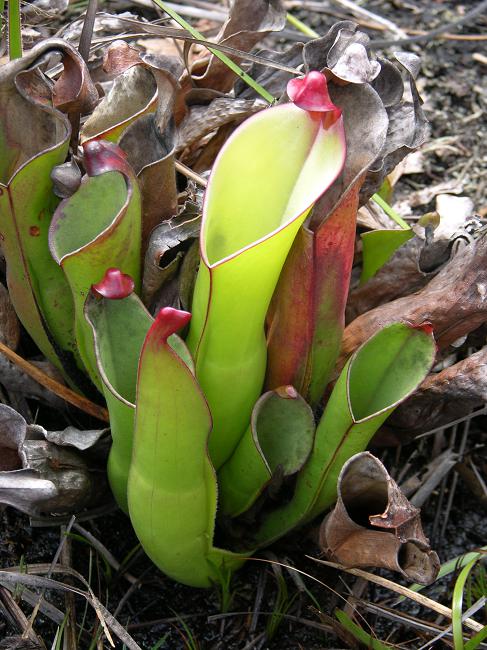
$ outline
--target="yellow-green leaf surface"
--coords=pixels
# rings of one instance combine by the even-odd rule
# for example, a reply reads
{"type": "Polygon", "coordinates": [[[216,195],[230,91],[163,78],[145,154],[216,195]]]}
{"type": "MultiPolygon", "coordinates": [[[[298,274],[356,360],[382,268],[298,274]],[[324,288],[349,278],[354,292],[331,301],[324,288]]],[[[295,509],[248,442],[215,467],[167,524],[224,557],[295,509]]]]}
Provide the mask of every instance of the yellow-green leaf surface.
{"type": "Polygon", "coordinates": [[[435,359],[436,349],[430,326],[414,328],[402,323],[395,323],[381,330],[359,348],[352,356],[342,371],[326,407],[317,429],[313,451],[307,463],[298,476],[295,493],[290,503],[269,514],[256,536],[258,545],[267,545],[299,524],[308,521],[331,505],[336,497],[337,478],[343,464],[354,454],[364,450],[375,432],[397,406],[413,392],[427,375],[435,359]]]}
{"type": "Polygon", "coordinates": [[[80,106],[79,94],[91,93],[88,72],[84,62],[77,52],[67,43],[57,39],[47,39],[33,48],[23,58],[0,66],[0,228],[3,254],[7,264],[7,281],[11,298],[20,320],[44,355],[59,368],[72,386],[83,389],[89,382],[79,369],[82,365],[77,352],[74,331],[74,307],[70,289],[61,270],[51,257],[48,246],[48,232],[51,218],[58,201],[54,194],[50,175],[54,166],[64,162],[66,158],[71,130],[68,118],[56,106],[74,101],[80,106]],[[52,51],[61,52],[66,68],[54,86],[36,68],[42,56],[52,51]]]}
{"type": "Polygon", "coordinates": [[[311,408],[292,386],[285,386],[266,393],[258,400],[253,410],[251,424],[237,446],[229,460],[219,469],[218,480],[221,494],[220,503],[221,512],[228,516],[236,516],[249,509],[263,491],[277,471],[283,477],[293,476],[302,468],[312,450],[315,427],[314,418],[311,408]]]}
{"type": "Polygon", "coordinates": [[[390,259],[394,252],[414,236],[414,231],[409,228],[400,230],[396,229],[392,230],[378,230],[372,231],[362,234],[363,252],[363,268],[360,280],[361,284],[364,283],[376,274],[379,269],[390,259]]]}
{"type": "Polygon", "coordinates": [[[177,581],[196,587],[208,587],[224,573],[238,568],[244,562],[240,556],[213,547],[213,539],[217,500],[217,485],[215,472],[208,456],[207,443],[211,425],[211,418],[206,401],[190,369],[167,343],[167,338],[188,322],[189,313],[164,307],[158,314],[146,337],[140,357],[137,388],[134,446],[128,485],[129,514],[136,533],[146,553],[163,572],[177,581]]]}
{"type": "Polygon", "coordinates": [[[229,139],[217,158],[206,193],[201,236],[201,264],[196,283],[192,309],[193,315],[188,344],[195,358],[197,377],[208,400],[213,420],[213,429],[210,439],[210,454],[216,469],[229,457],[248,425],[252,409],[261,392],[266,366],[266,346],[263,326],[266,313],[282,267],[294,238],[314,202],[336,178],[343,165],[345,149],[342,119],[335,107],[325,112],[309,112],[291,103],[268,109],[247,120],[229,139]]]}
{"type": "Polygon", "coordinates": [[[85,162],[90,172],[75,194],[61,203],[55,213],[50,227],[49,238],[51,253],[64,272],[71,288],[75,306],[75,329],[80,355],[94,383],[101,389],[101,383],[98,372],[94,350],[93,335],[91,328],[84,318],[84,304],[91,286],[102,278],[107,268],[116,267],[133,278],[137,289],[140,284],[141,201],[136,179],[119,148],[114,144],[101,141],[94,141],[85,145],[85,162]]]}
{"type": "MultiPolygon", "coordinates": [[[[102,381],[103,391],[109,411],[112,442],[108,459],[107,472],[110,486],[118,504],[124,511],[128,513],[127,494],[127,484],[132,452],[135,410],[137,371],[141,349],[147,333],[154,320],[138,297],[133,292],[134,285],[131,278],[121,273],[119,269],[109,269],[100,283],[93,286],[86,301],[84,310],[85,316],[93,331],[97,366],[102,381]]],[[[169,339],[169,343],[193,372],[192,360],[186,347],[179,337],[172,335],[169,339]]]]}

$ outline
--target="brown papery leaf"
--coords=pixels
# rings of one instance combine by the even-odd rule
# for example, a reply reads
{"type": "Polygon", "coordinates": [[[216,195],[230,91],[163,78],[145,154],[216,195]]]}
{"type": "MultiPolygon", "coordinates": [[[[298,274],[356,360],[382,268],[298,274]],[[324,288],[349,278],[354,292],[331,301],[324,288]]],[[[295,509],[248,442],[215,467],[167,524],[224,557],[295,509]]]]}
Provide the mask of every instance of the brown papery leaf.
{"type": "Polygon", "coordinates": [[[343,28],[339,30],[336,40],[330,49],[327,56],[327,68],[332,74],[335,79],[348,83],[356,83],[360,84],[372,81],[379,75],[381,68],[380,63],[369,58],[368,47],[370,39],[368,35],[360,31],[356,31],[357,27],[354,24],[351,29],[343,28]]]}
{"type": "MultiPolygon", "coordinates": [[[[261,52],[268,58],[274,59],[294,68],[299,68],[304,63],[304,71],[315,70],[324,71],[330,80],[329,88],[331,97],[335,104],[345,111],[345,130],[347,137],[348,159],[356,162],[356,174],[365,167],[358,155],[363,137],[373,143],[374,159],[368,161],[369,172],[361,190],[360,204],[364,205],[379,187],[386,176],[408,153],[421,145],[428,133],[427,123],[421,107],[421,100],[416,89],[415,80],[419,65],[419,58],[414,55],[396,53],[396,63],[382,59],[373,59],[368,49],[369,36],[359,31],[354,21],[342,21],[333,25],[324,36],[310,41],[306,45],[296,44],[283,53],[261,52]],[[405,86],[401,70],[407,78],[413,101],[403,100],[405,86]],[[347,112],[353,116],[347,125],[347,112]]],[[[284,98],[286,85],[290,78],[290,73],[280,70],[271,70],[257,64],[250,68],[249,74],[277,98],[284,98]]],[[[344,191],[351,181],[350,176],[347,181],[337,182],[325,196],[332,205],[337,203],[340,191],[344,191]]],[[[255,91],[245,86],[241,79],[235,83],[235,95],[245,99],[255,97],[255,91]]]]}
{"type": "Polygon", "coordinates": [[[15,78],[17,74],[31,67],[34,68],[38,61],[43,55],[53,52],[61,52],[64,69],[52,88],[52,97],[41,77],[20,74],[16,80],[17,89],[27,99],[32,100],[36,103],[43,103],[47,105],[52,101],[53,106],[64,113],[70,113],[77,112],[83,114],[90,112],[98,100],[98,93],[91,79],[85,63],[77,51],[67,43],[60,39],[53,38],[44,40],[33,48],[21,58],[10,62],[4,66],[0,75],[0,82],[4,82],[7,77],[15,78]]]}
{"type": "Polygon", "coordinates": [[[465,247],[460,255],[455,256],[422,290],[410,296],[403,297],[380,306],[361,315],[346,327],[343,338],[341,354],[336,367],[341,369],[349,355],[360,345],[381,328],[390,323],[400,321],[418,325],[426,321],[432,322],[438,348],[443,349],[458,339],[473,331],[487,320],[487,232],[465,247]]]}
{"type": "Polygon", "coordinates": [[[86,123],[82,131],[83,141],[108,136],[117,141],[126,154],[139,180],[142,198],[142,251],[146,249],[151,231],[163,220],[171,218],[177,212],[177,195],[174,159],[175,132],[172,118],[174,105],[180,88],[177,80],[183,67],[174,57],[145,55],[121,41],[115,41],[107,50],[104,61],[104,70],[110,74],[119,73],[112,88],[86,123]]]}
{"type": "Polygon", "coordinates": [[[487,346],[465,359],[437,373],[429,375],[416,392],[397,409],[388,421],[388,426],[396,431],[404,431],[407,435],[416,434],[441,426],[466,415],[476,408],[481,406],[487,402],[487,346]]]}
{"type": "Polygon", "coordinates": [[[365,172],[369,169],[375,159],[385,144],[388,126],[387,114],[377,93],[368,84],[360,85],[351,84],[344,86],[330,84],[329,88],[331,100],[343,111],[344,125],[346,140],[346,159],[342,173],[327,192],[319,200],[313,210],[311,226],[314,231],[323,220],[338,204],[342,198],[365,172]]]}
{"type": "MultiPolygon", "coordinates": [[[[362,285],[355,288],[350,292],[346,316],[347,323],[373,308],[401,297],[409,295],[421,289],[456,255],[461,254],[465,247],[476,237],[481,226],[477,219],[472,219],[473,202],[465,197],[452,197],[442,194],[437,201],[437,212],[424,215],[414,229],[417,234],[397,250],[384,266],[379,269],[375,275],[362,285]]],[[[367,209],[374,210],[382,210],[371,200],[367,205],[359,210],[359,223],[364,224],[360,219],[360,213],[367,209]]],[[[380,229],[384,226],[379,223],[365,224],[374,229],[380,229]]]]}
{"type": "MultiPolygon", "coordinates": [[[[185,278],[183,271],[184,261],[190,251],[193,244],[198,239],[201,220],[201,216],[198,207],[189,201],[178,216],[157,226],[152,233],[145,257],[142,296],[146,305],[152,304],[157,296],[158,300],[162,290],[172,284],[171,296],[162,301],[167,303],[159,306],[173,306],[173,302],[179,303],[179,290],[185,278]]],[[[197,255],[196,264],[199,260],[199,255],[197,255]]]]}
{"type": "Polygon", "coordinates": [[[411,505],[380,461],[368,452],[362,452],[349,459],[342,468],[337,485],[338,498],[335,508],[324,520],[320,530],[320,545],[328,558],[348,567],[383,567],[400,573],[410,580],[424,584],[430,584],[436,579],[440,566],[437,554],[431,549],[422,529],[419,510],[411,505]]]}
{"type": "Polygon", "coordinates": [[[429,133],[428,122],[422,109],[422,102],[416,87],[415,78],[419,68],[419,57],[413,54],[397,52],[395,56],[397,61],[406,74],[408,78],[412,101],[402,100],[397,103],[387,106],[389,122],[388,132],[385,145],[381,153],[372,167],[368,177],[363,187],[364,200],[370,198],[374,192],[378,191],[386,177],[407,154],[416,149],[424,143],[429,133]]]}
{"type": "Polygon", "coordinates": [[[59,39],[47,39],[30,50],[23,58],[11,61],[0,67],[0,85],[2,89],[2,102],[1,119],[4,132],[8,134],[9,148],[4,152],[5,158],[2,162],[2,182],[7,183],[24,163],[46,150],[59,145],[68,135],[70,128],[68,118],[60,110],[74,110],[74,106],[84,111],[90,110],[95,100],[95,93],[90,81],[85,63],[70,45],[59,39]],[[44,55],[60,51],[63,55],[64,59],[69,65],[54,88],[56,95],[53,99],[53,86],[37,67],[44,55]],[[69,78],[68,70],[74,75],[74,79],[69,78]]]}
{"type": "MultiPolygon", "coordinates": [[[[244,51],[249,51],[263,38],[270,32],[282,31],[286,23],[286,10],[281,0],[260,0],[252,2],[248,0],[234,0],[227,20],[224,24],[215,40],[218,43],[244,51]]],[[[223,92],[230,91],[235,81],[235,73],[216,57],[212,55],[203,74],[192,74],[192,79],[198,86],[210,88],[223,92]]]]}
{"type": "Polygon", "coordinates": [[[177,211],[177,196],[176,179],[174,163],[174,129],[170,123],[164,130],[162,136],[157,127],[154,115],[148,114],[138,119],[126,129],[119,143],[121,147],[127,154],[128,160],[137,175],[142,198],[142,251],[146,251],[150,235],[154,228],[163,221],[172,217],[177,211]]]}
{"type": "Polygon", "coordinates": [[[191,106],[186,116],[178,127],[178,134],[177,151],[181,152],[180,160],[188,160],[194,151],[201,148],[204,143],[203,138],[217,131],[222,127],[230,124],[235,127],[250,116],[266,107],[266,103],[260,99],[252,100],[236,99],[229,97],[218,97],[207,106],[197,105],[191,106]]]}
{"type": "Polygon", "coordinates": [[[85,114],[92,110],[98,100],[98,93],[92,81],[85,63],[77,51],[67,43],[60,39],[53,38],[42,41],[21,58],[10,62],[4,66],[0,75],[0,82],[4,82],[7,77],[14,79],[18,74],[30,67],[34,68],[38,61],[43,55],[53,52],[60,52],[62,56],[63,70],[53,87],[48,92],[45,81],[39,76],[19,74],[16,81],[17,90],[27,99],[42,104],[48,105],[52,102],[53,106],[64,113],[78,113],[85,114]]]}
{"type": "Polygon", "coordinates": [[[63,71],[53,88],[53,103],[56,108],[66,113],[76,113],[85,114],[90,112],[95,106],[98,100],[98,93],[92,81],[87,67],[82,58],[76,50],[68,48],[65,43],[62,50],[63,54],[63,71]]]}
{"type": "Polygon", "coordinates": [[[96,137],[110,137],[112,133],[126,123],[154,108],[157,98],[157,85],[153,75],[145,68],[134,65],[116,77],[110,90],[83,125],[81,132],[81,141],[85,142],[96,137]]]}
{"type": "Polygon", "coordinates": [[[18,319],[10,299],[8,291],[4,285],[0,283],[0,340],[10,348],[14,350],[17,348],[20,336],[20,327],[18,319]]]}
{"type": "MultiPolygon", "coordinates": [[[[41,427],[34,425],[28,426],[24,418],[8,406],[0,404],[0,503],[10,505],[27,514],[36,515],[43,513],[69,513],[82,509],[94,498],[98,499],[103,492],[98,485],[95,496],[94,483],[87,466],[80,454],[47,441],[47,432],[41,427]]],[[[59,437],[73,439],[73,435],[69,433],[59,437]]]]}

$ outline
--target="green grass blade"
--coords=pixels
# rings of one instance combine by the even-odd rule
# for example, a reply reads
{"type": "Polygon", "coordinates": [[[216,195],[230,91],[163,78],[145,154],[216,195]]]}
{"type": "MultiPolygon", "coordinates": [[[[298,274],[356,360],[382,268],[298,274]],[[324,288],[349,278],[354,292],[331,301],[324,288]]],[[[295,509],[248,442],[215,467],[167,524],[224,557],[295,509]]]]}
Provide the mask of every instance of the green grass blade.
{"type": "Polygon", "coordinates": [[[169,635],[169,632],[167,632],[164,636],[159,639],[151,648],[151,650],[159,650],[165,643],[169,635]]]}
{"type": "Polygon", "coordinates": [[[466,582],[471,572],[478,560],[477,558],[470,561],[462,570],[455,583],[452,601],[452,623],[454,643],[455,650],[464,650],[463,632],[462,623],[462,615],[463,595],[466,582]]]}
{"type": "Polygon", "coordinates": [[[476,650],[479,646],[487,637],[487,624],[484,628],[468,641],[464,646],[464,650],[476,650]]]}
{"type": "Polygon", "coordinates": [[[61,624],[58,628],[56,632],[54,649],[57,650],[61,650],[62,646],[61,645],[63,639],[64,629],[66,625],[68,617],[68,613],[67,612],[61,624]]]}
{"type": "Polygon", "coordinates": [[[288,22],[299,31],[305,35],[314,38],[318,38],[321,36],[317,32],[308,26],[292,14],[288,12],[286,17],[288,22]]]}
{"type": "Polygon", "coordinates": [[[343,627],[360,643],[373,650],[389,650],[390,646],[384,644],[380,641],[373,637],[354,622],[352,620],[343,610],[335,610],[335,616],[343,627]]]}
{"type": "Polygon", "coordinates": [[[9,0],[8,7],[8,33],[9,55],[10,60],[16,59],[22,57],[21,19],[20,12],[20,0],[9,0]]]}
{"type": "MultiPolygon", "coordinates": [[[[274,103],[275,99],[269,92],[254,80],[241,68],[225,54],[212,47],[208,43],[207,47],[210,52],[226,65],[246,83],[252,88],[270,104],[274,103]]],[[[153,2],[169,15],[172,19],[185,29],[195,38],[206,41],[203,35],[194,28],[185,20],[164,2],[161,0],[153,0],[153,2]]]]}
{"type": "Polygon", "coordinates": [[[376,193],[372,196],[372,200],[383,209],[386,214],[400,226],[405,230],[409,230],[411,228],[407,223],[380,195],[376,193]]]}
{"type": "Polygon", "coordinates": [[[361,235],[363,250],[363,268],[360,280],[360,285],[362,285],[376,274],[391,258],[396,251],[414,236],[412,229],[391,230],[382,229],[369,231],[361,235]]]}

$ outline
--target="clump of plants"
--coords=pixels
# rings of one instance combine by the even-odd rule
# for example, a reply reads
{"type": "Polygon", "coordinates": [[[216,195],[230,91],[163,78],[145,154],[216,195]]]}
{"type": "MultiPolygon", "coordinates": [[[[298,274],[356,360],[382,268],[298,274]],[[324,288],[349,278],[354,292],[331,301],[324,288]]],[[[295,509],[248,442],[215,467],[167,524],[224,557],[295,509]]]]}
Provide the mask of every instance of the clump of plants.
{"type": "MultiPolygon", "coordinates": [[[[364,38],[351,23],[341,23],[298,53],[307,70],[274,78],[279,103],[259,109],[230,134],[216,156],[205,193],[200,228],[197,211],[186,204],[178,214],[173,134],[183,85],[176,65],[154,61],[122,43],[108,48],[104,68],[120,76],[100,104],[83,59],[66,43],[50,40],[0,69],[0,227],[10,295],[18,316],[37,345],[74,390],[94,398],[102,392],[109,411],[112,444],[108,461],[108,478],[117,503],[128,514],[143,548],[162,571],[179,582],[202,588],[223,581],[253,553],[324,512],[336,501],[338,477],[343,465],[366,446],[388,415],[422,383],[434,361],[436,349],[430,322],[395,322],[378,330],[337,367],[354,250],[357,208],[378,188],[391,168],[422,139],[424,125],[414,82],[414,59],[398,54],[398,64],[370,60],[364,38]],[[39,67],[41,57],[54,50],[62,52],[64,71],[53,83],[39,67]],[[82,149],[77,149],[76,125],[80,115],[91,114],[80,131],[82,149]],[[404,103],[402,71],[411,85],[413,102],[404,103]],[[176,279],[177,291],[170,301],[164,289],[176,279]],[[133,91],[130,109],[119,97],[133,91]],[[177,229],[186,234],[170,244],[177,229]],[[199,249],[191,243],[199,229],[199,249]]],[[[391,253],[405,238],[401,230],[389,245],[391,253]]],[[[248,91],[236,85],[233,97],[244,97],[248,91]]]]}

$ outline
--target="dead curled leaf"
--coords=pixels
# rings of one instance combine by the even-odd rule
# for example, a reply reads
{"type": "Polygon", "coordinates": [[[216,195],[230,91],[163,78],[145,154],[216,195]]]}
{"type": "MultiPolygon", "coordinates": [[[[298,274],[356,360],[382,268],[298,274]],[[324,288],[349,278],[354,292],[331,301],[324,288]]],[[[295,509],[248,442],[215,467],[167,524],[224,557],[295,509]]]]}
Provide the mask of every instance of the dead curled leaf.
{"type": "Polygon", "coordinates": [[[382,567],[398,572],[408,579],[423,584],[430,584],[436,579],[440,566],[437,554],[431,549],[422,529],[419,510],[411,505],[380,461],[368,452],[362,452],[349,459],[340,472],[337,487],[338,496],[335,508],[323,521],[320,531],[320,545],[329,559],[349,567],[382,567]]]}
{"type": "Polygon", "coordinates": [[[437,427],[462,417],[487,402],[487,346],[479,351],[451,366],[437,373],[429,375],[416,392],[393,413],[387,424],[396,433],[402,431],[408,435],[417,434],[437,427]]]}
{"type": "Polygon", "coordinates": [[[8,291],[4,285],[0,283],[0,341],[7,345],[11,349],[16,350],[19,342],[20,334],[20,327],[18,319],[10,299],[8,291]]]}
{"type": "Polygon", "coordinates": [[[379,329],[390,323],[400,321],[418,325],[426,321],[432,322],[438,349],[443,349],[458,339],[470,333],[487,320],[487,233],[484,232],[478,239],[464,247],[461,255],[457,255],[421,290],[409,296],[402,297],[382,305],[363,314],[350,323],[345,329],[342,344],[341,354],[337,364],[338,369],[342,368],[347,358],[354,350],[379,329]]]}
{"type": "Polygon", "coordinates": [[[2,166],[2,182],[7,183],[17,170],[25,163],[42,152],[58,145],[69,137],[70,127],[67,117],[63,112],[71,111],[89,112],[99,97],[91,81],[83,59],[70,45],[60,39],[47,39],[34,47],[23,57],[0,66],[1,107],[0,111],[4,132],[8,133],[9,143],[8,158],[2,166]],[[53,86],[39,68],[44,56],[54,52],[62,52],[65,69],[53,86]]]}
{"type": "Polygon", "coordinates": [[[124,151],[138,178],[142,197],[142,241],[144,250],[153,228],[163,220],[171,217],[177,212],[177,193],[174,163],[175,135],[172,114],[180,90],[178,79],[183,68],[175,57],[147,55],[121,41],[114,41],[107,50],[104,61],[104,69],[108,75],[118,74],[109,92],[100,103],[82,129],[83,142],[102,137],[116,140],[124,151]]]}
{"type": "Polygon", "coordinates": [[[19,92],[29,99],[39,93],[34,101],[46,104],[47,96],[43,90],[48,86],[45,78],[42,83],[33,85],[30,77],[19,75],[22,71],[35,69],[44,55],[56,52],[61,52],[63,60],[63,71],[50,90],[53,107],[64,113],[72,113],[76,112],[84,114],[92,110],[98,100],[98,93],[90,77],[87,67],[79,53],[71,46],[61,39],[52,38],[43,40],[20,59],[16,59],[2,66],[0,74],[0,84],[5,83],[8,78],[12,79],[15,83],[19,92]]]}
{"type": "Polygon", "coordinates": [[[143,291],[142,295],[145,305],[151,305],[156,300],[165,306],[172,305],[189,307],[191,299],[193,278],[199,259],[198,241],[201,218],[199,206],[189,200],[178,215],[170,220],[162,223],[154,229],[151,235],[144,262],[143,291]],[[196,255],[193,253],[196,245],[196,255]],[[160,294],[165,294],[163,300],[160,294]]]}
{"type": "MultiPolygon", "coordinates": [[[[52,443],[45,439],[43,433],[48,434],[42,428],[35,425],[27,425],[25,419],[9,406],[0,404],[0,503],[12,506],[30,515],[39,515],[43,513],[70,513],[82,509],[103,493],[98,483],[95,491],[95,482],[85,462],[78,453],[52,443]]],[[[64,435],[58,432],[57,438],[74,440],[76,436],[71,432],[64,435]]]]}
{"type": "MultiPolygon", "coordinates": [[[[329,215],[359,178],[366,173],[384,146],[386,140],[388,127],[387,114],[377,93],[368,85],[349,84],[344,86],[329,85],[331,100],[343,110],[344,127],[346,140],[346,158],[343,171],[331,187],[318,201],[313,210],[311,225],[314,230],[329,215]]],[[[359,194],[362,198],[362,189],[359,194]]]]}
{"type": "Polygon", "coordinates": [[[162,138],[153,115],[144,115],[126,129],[120,140],[120,146],[128,155],[128,160],[137,175],[142,199],[142,250],[146,250],[151,232],[160,222],[173,216],[177,211],[177,192],[174,159],[174,131],[171,123],[166,127],[162,138]]]}
{"type": "MultiPolygon", "coordinates": [[[[282,31],[286,23],[286,10],[281,0],[262,0],[258,2],[248,2],[248,0],[233,0],[229,16],[214,41],[243,51],[249,51],[263,38],[270,32],[282,31]]],[[[224,92],[229,91],[235,80],[235,74],[223,63],[213,55],[209,59],[205,70],[199,74],[192,73],[192,80],[196,85],[224,92]]]]}
{"type": "MultiPolygon", "coordinates": [[[[371,139],[376,134],[381,145],[373,160],[368,163],[369,172],[362,187],[360,203],[364,204],[380,186],[387,175],[408,153],[422,144],[428,133],[427,123],[421,107],[421,101],[414,81],[419,65],[419,57],[397,52],[395,62],[373,58],[368,49],[369,36],[359,31],[354,21],[342,21],[333,25],[325,36],[307,42],[304,46],[296,44],[283,54],[265,52],[267,58],[277,58],[287,65],[297,68],[304,63],[306,71],[313,70],[325,71],[331,82],[329,86],[330,96],[336,105],[350,111],[355,109],[354,118],[347,129],[346,119],[347,146],[352,146],[350,157],[353,157],[353,146],[360,142],[360,134],[371,139]],[[413,101],[403,99],[405,87],[403,73],[407,79],[413,101]],[[382,135],[382,125],[377,129],[375,125],[379,121],[383,122],[387,134],[382,135]],[[347,89],[348,96],[340,96],[347,89]],[[362,94],[354,96],[354,91],[362,94]]],[[[277,97],[282,97],[285,93],[286,84],[290,77],[288,72],[272,71],[272,90],[267,84],[270,72],[261,66],[255,65],[250,68],[250,75],[277,97]]],[[[240,79],[235,86],[235,96],[248,99],[255,96],[254,91],[243,86],[240,79]]]]}
{"type": "Polygon", "coordinates": [[[213,100],[208,106],[196,105],[190,107],[186,116],[178,127],[178,136],[176,150],[182,153],[181,159],[187,159],[193,150],[200,148],[203,139],[223,126],[229,124],[236,126],[248,117],[266,107],[266,103],[259,99],[252,100],[236,99],[229,97],[221,97],[213,100]]]}
{"type": "MultiPolygon", "coordinates": [[[[375,275],[362,285],[354,287],[351,291],[347,305],[346,319],[347,323],[362,314],[378,306],[422,289],[455,255],[461,254],[465,247],[478,235],[481,225],[473,216],[473,202],[466,197],[455,197],[441,194],[437,199],[437,212],[425,214],[413,229],[417,233],[414,237],[397,249],[391,258],[379,269],[375,275]]],[[[369,201],[359,212],[358,222],[363,226],[374,229],[391,228],[388,224],[380,223],[381,213],[385,214],[373,201],[369,201]],[[363,214],[371,218],[364,221],[363,214]]]]}
{"type": "Polygon", "coordinates": [[[368,198],[379,189],[385,178],[407,154],[416,149],[424,143],[429,133],[428,122],[422,109],[422,102],[416,87],[415,78],[419,69],[419,57],[410,53],[395,53],[395,58],[407,75],[412,101],[402,99],[397,103],[386,106],[389,120],[388,132],[385,145],[371,169],[363,189],[363,194],[368,198]]]}
{"type": "Polygon", "coordinates": [[[304,57],[306,65],[313,69],[317,69],[321,64],[321,68],[330,77],[340,84],[347,83],[363,84],[372,82],[379,74],[381,70],[380,62],[370,58],[368,47],[370,39],[368,35],[363,32],[357,31],[357,25],[351,21],[342,21],[333,25],[327,34],[323,37],[307,43],[304,49],[304,57]],[[326,59],[322,57],[326,52],[326,59]]]}
{"type": "Polygon", "coordinates": [[[118,74],[108,92],[85,122],[81,131],[81,141],[85,142],[93,138],[110,135],[113,130],[122,128],[132,120],[150,110],[157,100],[157,86],[153,75],[147,70],[140,66],[134,66],[118,74]]]}

